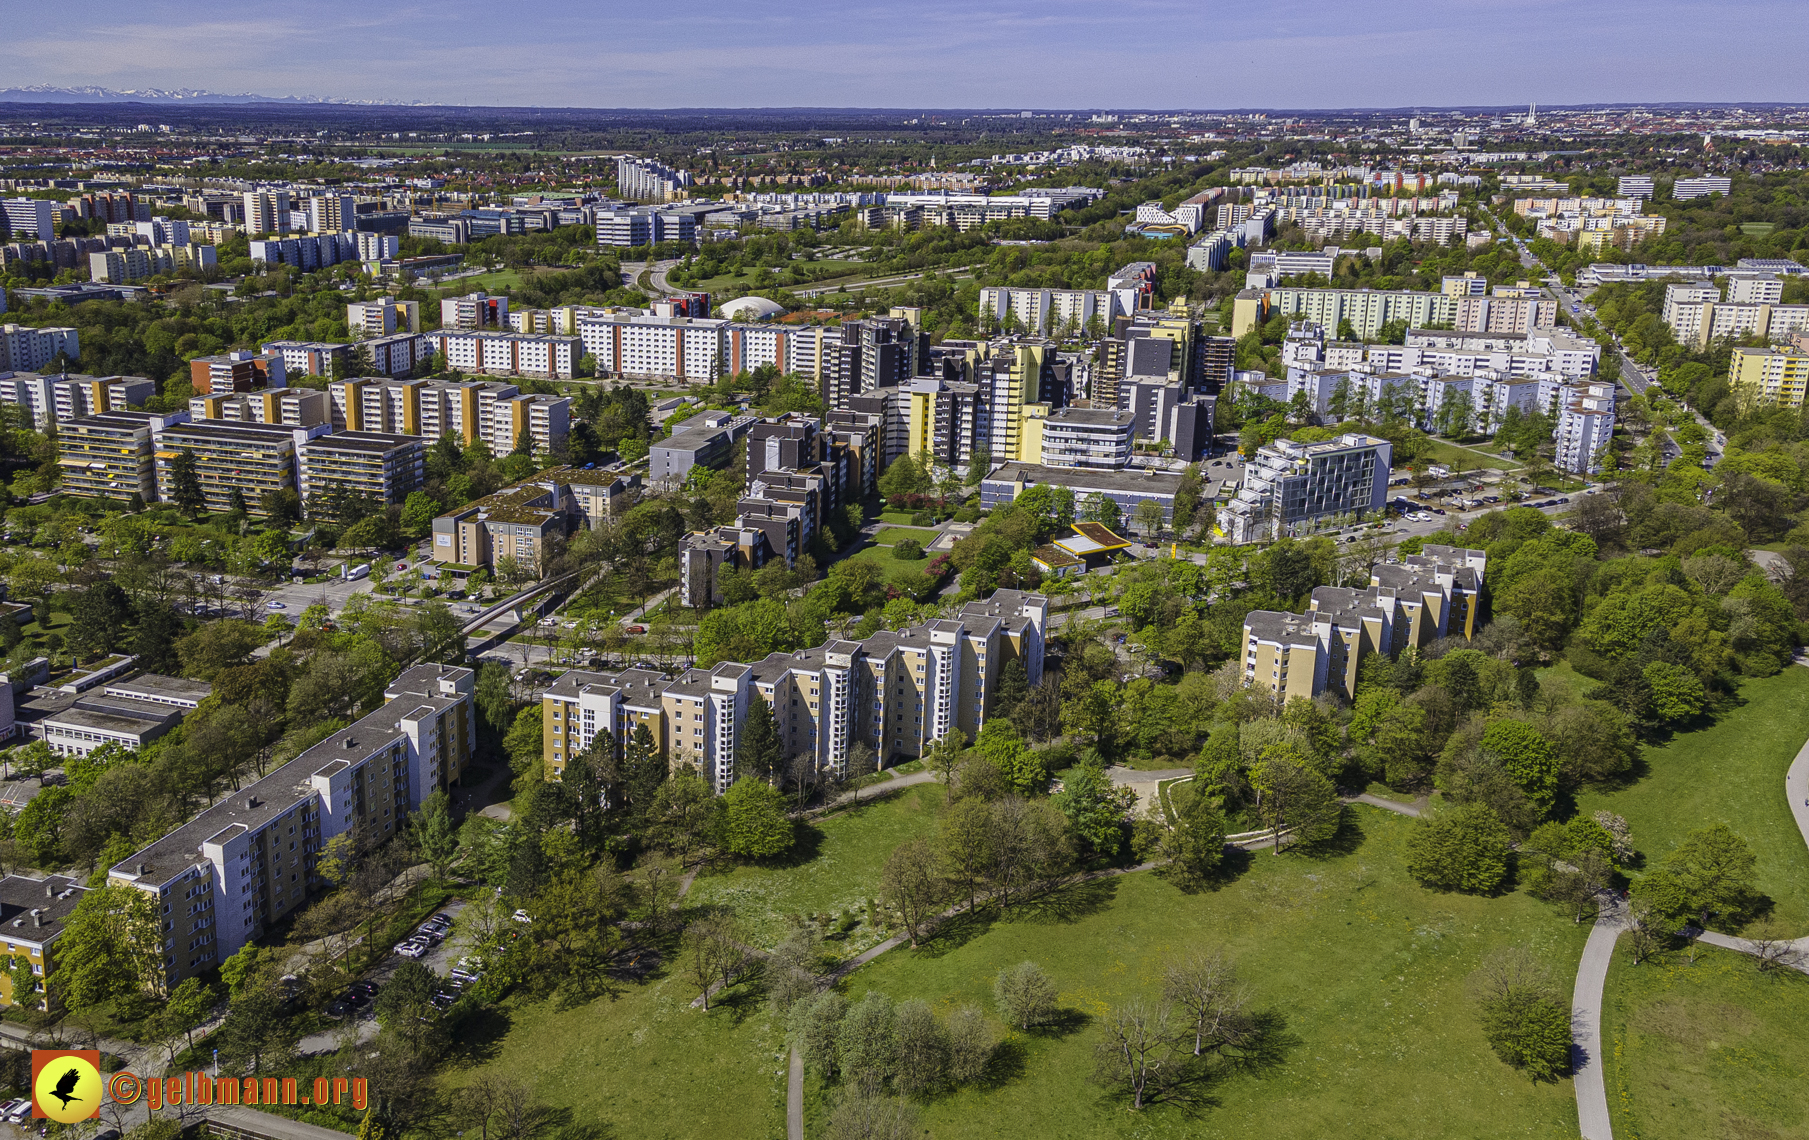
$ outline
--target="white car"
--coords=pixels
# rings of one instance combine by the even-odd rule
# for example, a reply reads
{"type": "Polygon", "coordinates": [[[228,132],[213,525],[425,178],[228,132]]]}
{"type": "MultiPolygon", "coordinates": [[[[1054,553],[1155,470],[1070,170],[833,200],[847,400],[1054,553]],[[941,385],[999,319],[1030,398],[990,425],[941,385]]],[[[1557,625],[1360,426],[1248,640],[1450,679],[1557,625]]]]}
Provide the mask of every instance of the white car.
{"type": "Polygon", "coordinates": [[[428,950],[429,946],[425,940],[419,939],[411,939],[398,945],[394,949],[397,954],[410,959],[417,959],[423,956],[428,950]]]}
{"type": "Polygon", "coordinates": [[[275,600],[271,600],[266,603],[266,608],[271,611],[278,611],[286,609],[286,603],[275,600]]]}
{"type": "Polygon", "coordinates": [[[523,909],[519,909],[514,912],[512,917],[514,921],[520,922],[526,924],[531,924],[533,920],[531,916],[523,909]]]}

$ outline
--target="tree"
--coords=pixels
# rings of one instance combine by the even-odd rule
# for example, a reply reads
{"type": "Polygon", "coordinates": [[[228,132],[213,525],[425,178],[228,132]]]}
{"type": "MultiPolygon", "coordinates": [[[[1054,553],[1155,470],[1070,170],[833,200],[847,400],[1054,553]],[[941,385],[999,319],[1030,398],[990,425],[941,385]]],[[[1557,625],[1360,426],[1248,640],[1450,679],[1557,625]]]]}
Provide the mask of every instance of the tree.
{"type": "Polygon", "coordinates": [[[824,991],[814,998],[800,1001],[793,1005],[788,1021],[789,1033],[807,1065],[814,1069],[826,1080],[832,1080],[839,1074],[837,1035],[847,1007],[845,999],[833,991],[824,991]]]}
{"type": "Polygon", "coordinates": [[[988,803],[976,798],[968,798],[955,803],[943,813],[937,840],[938,856],[954,894],[968,898],[970,912],[976,908],[978,895],[986,880],[992,857],[991,844],[993,836],[988,803]]]}
{"type": "Polygon", "coordinates": [[[218,999],[217,993],[199,977],[191,977],[184,980],[172,991],[160,1016],[163,1031],[182,1034],[191,1050],[194,1046],[193,1031],[204,1022],[218,999]]]}
{"type": "Polygon", "coordinates": [[[132,994],[160,992],[163,982],[160,924],[153,895],[127,886],[105,886],[88,890],[70,915],[58,941],[58,965],[49,982],[70,1008],[79,1010],[132,994]]]}
{"type": "Polygon", "coordinates": [[[1135,793],[1132,789],[1114,787],[1098,764],[1082,763],[1070,770],[1063,782],[1063,789],[1052,798],[1055,805],[1068,820],[1075,834],[1099,854],[1108,858],[1116,857],[1122,847],[1127,814],[1135,803],[1135,793]]]}
{"type": "Polygon", "coordinates": [[[1212,798],[1196,790],[1186,795],[1177,795],[1179,787],[1171,786],[1170,795],[1176,811],[1175,825],[1164,835],[1161,846],[1162,854],[1169,859],[1172,873],[1185,887],[1197,886],[1211,877],[1222,863],[1226,844],[1226,833],[1223,812],[1212,798]]]}
{"type": "Polygon", "coordinates": [[[1653,661],[1645,666],[1642,673],[1647,685],[1649,696],[1648,708],[1652,716],[1663,723],[1675,723],[1688,720],[1701,712],[1706,702],[1706,690],[1695,673],[1681,666],[1664,661],[1653,661]]]}
{"type": "Polygon", "coordinates": [[[870,990],[858,1001],[849,1006],[838,1029],[836,1043],[839,1067],[845,1079],[852,1081],[857,1089],[869,1096],[878,1093],[892,1076],[899,1062],[899,1042],[895,1028],[892,1002],[885,994],[870,990]]]}
{"type": "Polygon", "coordinates": [[[448,795],[444,789],[435,789],[423,802],[421,808],[410,818],[410,834],[416,848],[438,878],[446,878],[458,848],[457,833],[452,820],[448,795]]]}
{"type": "Polygon", "coordinates": [[[1135,512],[1136,521],[1148,537],[1154,538],[1160,530],[1165,520],[1161,504],[1153,500],[1146,500],[1139,504],[1135,512]]]}
{"type": "Polygon", "coordinates": [[[928,1004],[920,999],[900,1002],[894,1011],[894,1025],[897,1047],[896,1087],[905,1095],[917,1095],[942,1085],[946,1075],[950,1048],[947,1032],[935,1017],[928,1004]]]}
{"type": "Polygon", "coordinates": [[[773,858],[790,850],[795,842],[795,827],[787,815],[784,796],[778,789],[761,780],[744,778],[736,782],[723,796],[721,829],[723,847],[732,854],[751,859],[773,858]]]}
{"type": "Polygon", "coordinates": [[[723,919],[712,916],[692,921],[684,930],[680,947],[680,969],[686,981],[699,990],[703,1009],[708,1012],[710,991],[716,985],[723,970],[726,955],[738,952],[727,945],[722,926],[723,919]]]}
{"type": "Polygon", "coordinates": [[[656,841],[679,857],[681,865],[700,838],[709,833],[718,804],[707,783],[693,769],[679,771],[658,787],[649,810],[649,833],[656,841]]]}
{"type": "Polygon", "coordinates": [[[1498,889],[1507,876],[1511,839],[1506,825],[1487,803],[1471,802],[1439,810],[1417,821],[1407,843],[1407,869],[1416,879],[1435,889],[1487,894],[1498,889]]]}
{"type": "Polygon", "coordinates": [[[994,981],[994,996],[1001,1015],[1008,1022],[1026,1031],[1049,1020],[1054,1013],[1057,994],[1054,984],[1043,970],[1033,962],[1026,961],[1000,971],[994,981]]]}
{"type": "Polygon", "coordinates": [[[900,561],[914,561],[922,559],[924,555],[923,547],[918,540],[911,538],[903,538],[894,543],[892,550],[894,559],[900,561]]]}
{"type": "Polygon", "coordinates": [[[1170,1008],[1166,1002],[1153,1003],[1138,998],[1111,1008],[1100,1021],[1100,1037],[1095,1050],[1096,1063],[1095,1078],[1105,1085],[1129,1089],[1134,1110],[1142,1110],[1146,1096],[1155,1094],[1172,1063],[1175,1043],[1171,1029],[1170,1008]]]}
{"type": "Polygon", "coordinates": [[[1511,947],[1490,956],[1478,972],[1476,983],[1480,996],[1482,1029],[1493,1050],[1507,1065],[1525,1071],[1533,1081],[1556,1081],[1568,1073],[1572,1043],[1569,1006],[1559,998],[1545,970],[1523,948],[1511,947]]]}
{"type": "Polygon", "coordinates": [[[996,1044],[994,1033],[977,1006],[966,1004],[958,1007],[950,1013],[947,1025],[949,1052],[948,1075],[956,1084],[969,1084],[981,1078],[991,1060],[996,1044]]]}
{"type": "Polygon", "coordinates": [[[414,537],[423,537],[431,531],[433,521],[441,512],[442,508],[440,503],[423,491],[414,491],[409,494],[403,506],[401,517],[401,525],[405,532],[414,537]]]}
{"type": "Polygon", "coordinates": [[[926,768],[937,773],[945,786],[945,798],[952,801],[954,788],[952,776],[967,743],[964,731],[953,727],[947,734],[932,741],[923,756],[926,768]]]}
{"type": "Polygon", "coordinates": [[[831,1114],[825,1140],[913,1140],[923,1134],[913,1108],[907,1103],[900,1100],[852,1091],[840,1100],[831,1114]]]}
{"type": "Polygon", "coordinates": [[[1293,830],[1297,842],[1308,842],[1329,837],[1335,833],[1342,818],[1343,807],[1331,782],[1315,769],[1289,753],[1287,746],[1271,746],[1250,773],[1250,783],[1258,793],[1258,812],[1273,835],[1273,850],[1279,855],[1283,831],[1293,830]]]}
{"type": "Polygon", "coordinates": [[[735,758],[737,778],[744,780],[753,779],[771,783],[777,778],[782,758],[782,746],[772,706],[766,699],[757,696],[749,700],[746,723],[741,728],[740,739],[735,758]]]}
{"type": "Polygon", "coordinates": [[[1724,823],[1718,822],[1708,827],[1690,832],[1682,843],[1665,861],[1664,869],[1673,876],[1681,888],[1691,910],[1704,926],[1715,915],[1740,916],[1750,909],[1756,896],[1755,873],[1756,860],[1747,842],[1724,823]]]}
{"type": "Polygon", "coordinates": [[[918,837],[898,846],[888,858],[882,873],[881,897],[885,904],[898,914],[915,948],[946,901],[948,892],[947,883],[939,872],[937,852],[927,839],[918,837]]]}
{"type": "Polygon", "coordinates": [[[1504,719],[1492,721],[1484,731],[1480,744],[1484,752],[1492,755],[1542,816],[1550,812],[1557,792],[1560,761],[1550,743],[1531,725],[1521,721],[1504,719]]]}
{"type": "Polygon", "coordinates": [[[174,458],[171,463],[170,499],[174,505],[188,517],[193,518],[205,508],[205,498],[199,479],[197,460],[191,449],[185,447],[174,458]]]}

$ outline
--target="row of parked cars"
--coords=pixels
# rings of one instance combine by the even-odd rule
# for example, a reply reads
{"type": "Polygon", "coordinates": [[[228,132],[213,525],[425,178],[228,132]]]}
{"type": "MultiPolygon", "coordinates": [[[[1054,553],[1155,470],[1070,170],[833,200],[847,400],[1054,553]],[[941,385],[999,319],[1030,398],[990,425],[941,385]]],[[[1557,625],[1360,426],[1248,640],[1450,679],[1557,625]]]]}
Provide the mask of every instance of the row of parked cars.
{"type": "Polygon", "coordinates": [[[442,912],[433,916],[424,922],[410,938],[394,947],[396,953],[404,958],[417,959],[423,956],[446,937],[450,930],[452,921],[449,915],[442,912]]]}

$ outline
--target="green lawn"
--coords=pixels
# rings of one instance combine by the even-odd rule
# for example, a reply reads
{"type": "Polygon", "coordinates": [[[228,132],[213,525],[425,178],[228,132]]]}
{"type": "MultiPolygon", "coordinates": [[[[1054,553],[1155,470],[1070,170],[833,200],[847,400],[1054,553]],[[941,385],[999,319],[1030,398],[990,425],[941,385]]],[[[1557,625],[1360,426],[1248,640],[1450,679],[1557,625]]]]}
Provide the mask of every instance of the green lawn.
{"type": "Polygon", "coordinates": [[[1604,1008],[1605,1077],[1617,1135],[1647,1140],[1693,1140],[1700,1137],[1803,1137],[1809,1116],[1809,1067],[1802,1050],[1802,1027],[1809,1023],[1809,978],[1789,971],[1761,976],[1750,957],[1707,947],[1693,967],[1679,955],[1633,967],[1625,953],[1617,954],[1608,976],[1604,1008]]]}
{"type": "Polygon", "coordinates": [[[1748,681],[1739,690],[1743,703],[1710,727],[1677,736],[1666,745],[1645,750],[1646,774],[1631,786],[1610,792],[1587,790],[1577,798],[1583,813],[1606,808],[1625,816],[1631,827],[1633,841],[1652,867],[1693,829],[1723,820],[1744,836],[1758,857],[1758,886],[1776,902],[1775,918],[1794,934],[1809,934],[1809,852],[1790,812],[1784,789],[1784,774],[1809,734],[1809,670],[1791,666],[1775,677],[1748,681]]]}
{"type": "MultiPolygon", "coordinates": [[[[778,1140],[785,1135],[785,1037],[752,997],[745,1004],[715,1005],[709,1013],[690,1007],[697,990],[670,974],[562,1012],[554,1001],[510,1000],[503,1005],[494,1052],[480,1069],[452,1070],[448,1082],[464,1086],[480,1072],[510,1076],[525,1082],[543,1103],[572,1110],[577,1121],[603,1126],[608,1135],[648,1140],[695,1140],[700,1137],[778,1140]]],[[[482,1055],[487,1042],[463,1042],[482,1055]]]]}
{"type": "Polygon", "coordinates": [[[770,948],[782,941],[788,928],[785,916],[795,914],[857,915],[863,921],[836,947],[852,955],[888,937],[865,924],[867,901],[878,897],[883,862],[900,843],[934,831],[936,817],[946,799],[943,787],[931,784],[911,788],[853,811],[840,812],[817,823],[806,848],[814,853],[801,864],[773,867],[740,866],[723,873],[704,872],[695,882],[685,901],[694,904],[723,904],[733,907],[754,944],[770,948]]]}
{"type": "MultiPolygon", "coordinates": [[[[1153,874],[1131,874],[1074,889],[1028,915],[883,956],[850,977],[850,999],[875,988],[898,1000],[920,996],[942,1010],[969,1001],[992,1013],[991,980],[1002,967],[1030,958],[1050,972],[1078,1026],[1068,1033],[1011,1034],[1009,1056],[993,1089],[962,1091],[924,1105],[921,1122],[937,1140],[998,1136],[1073,1137],[1338,1136],[1359,1122],[1367,1140],[1398,1137],[1575,1137],[1575,1103],[1571,1084],[1535,1085],[1497,1060],[1482,1037],[1465,984],[1484,954],[1516,942],[1538,954],[1567,994],[1587,931],[1520,893],[1493,899],[1437,894],[1411,883],[1402,869],[1402,848],[1411,820],[1362,807],[1353,812],[1361,838],[1348,853],[1316,858],[1258,853],[1242,876],[1220,890],[1187,895],[1153,874]],[[1217,944],[1233,952],[1254,996],[1254,1009],[1281,1015],[1286,1040],[1279,1063],[1262,1073],[1230,1077],[1210,1090],[1211,1099],[1192,1120],[1175,1107],[1155,1107],[1138,1116],[1088,1082],[1094,1033],[1088,1021],[1119,1000],[1158,992],[1161,963],[1177,950],[1217,944]]],[[[820,1130],[821,1100],[812,1113],[820,1130]]]]}
{"type": "Polygon", "coordinates": [[[908,526],[912,523],[916,512],[902,510],[884,509],[879,514],[880,519],[885,522],[908,526]]]}
{"type": "Polygon", "coordinates": [[[914,539],[926,547],[940,535],[938,530],[904,527],[890,527],[878,532],[874,540],[877,545],[891,546],[904,539],[914,539]]]}
{"type": "Polygon", "coordinates": [[[883,576],[888,579],[903,570],[921,571],[927,567],[929,556],[914,560],[902,560],[894,557],[892,546],[871,546],[857,552],[849,557],[866,559],[874,562],[878,565],[883,576]]]}
{"type": "MultiPolygon", "coordinates": [[[[719,296],[724,300],[733,300],[754,288],[752,271],[738,271],[702,280],[689,287],[711,293],[713,299],[719,296]]],[[[848,276],[861,274],[866,267],[861,261],[824,259],[813,263],[795,262],[801,271],[806,271],[807,264],[822,267],[830,272],[824,274],[824,281],[834,281],[848,276]]],[[[781,285],[778,273],[773,273],[774,281],[766,287],[797,288],[817,287],[816,281],[800,281],[781,285]]]]}
{"type": "Polygon", "coordinates": [[[448,283],[448,287],[454,288],[463,293],[476,291],[487,292],[500,292],[504,287],[512,288],[519,287],[522,283],[521,273],[514,269],[504,269],[464,278],[448,283]]]}
{"type": "Polygon", "coordinates": [[[1510,470],[1518,468],[1522,464],[1470,447],[1462,447],[1434,438],[1427,454],[1429,461],[1449,465],[1460,459],[1471,471],[1481,466],[1498,470],[1510,470]]]}

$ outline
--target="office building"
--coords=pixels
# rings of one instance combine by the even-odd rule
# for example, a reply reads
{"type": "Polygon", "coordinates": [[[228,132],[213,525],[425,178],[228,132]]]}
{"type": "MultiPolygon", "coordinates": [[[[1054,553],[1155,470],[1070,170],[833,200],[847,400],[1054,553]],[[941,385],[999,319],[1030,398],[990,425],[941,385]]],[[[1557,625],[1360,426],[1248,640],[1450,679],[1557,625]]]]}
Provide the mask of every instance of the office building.
{"type": "Polygon", "coordinates": [[[286,386],[286,369],[283,357],[275,353],[254,353],[248,350],[240,350],[220,355],[194,358],[190,362],[192,391],[201,395],[247,392],[286,386]]]}
{"type": "Polygon", "coordinates": [[[193,455],[206,511],[219,513],[230,509],[233,490],[240,491],[250,514],[262,514],[261,496],[284,490],[299,492],[296,462],[297,445],[330,430],[325,424],[309,428],[207,420],[168,424],[157,439],[154,453],[159,499],[173,501],[175,460],[185,452],[193,455]]]}
{"type": "Polygon", "coordinates": [[[1131,413],[1117,409],[1085,409],[1069,407],[1052,411],[1042,424],[1041,465],[1052,468],[1089,468],[1103,470],[1120,470],[1127,466],[1131,456],[1134,431],[1137,425],[1131,413]]]}
{"type": "Polygon", "coordinates": [[[494,573],[499,562],[509,558],[526,573],[536,577],[543,575],[560,542],[577,526],[563,486],[551,479],[537,479],[499,491],[442,515],[433,522],[432,560],[445,566],[455,577],[462,578],[480,569],[494,573]]]}
{"type": "Polygon", "coordinates": [[[1002,589],[985,601],[969,602],[957,615],[855,641],[833,641],[796,653],[776,653],[752,664],[728,662],[670,677],[647,670],[601,673],[573,670],[561,677],[543,696],[543,745],[546,776],[557,780],[571,759],[595,747],[602,737],[624,742],[645,725],[669,765],[694,765],[717,793],[725,792],[735,779],[735,757],[751,700],[766,700],[777,722],[783,756],[810,755],[817,770],[842,775],[855,745],[866,745],[884,768],[922,755],[929,743],[958,731],[971,741],[996,710],[997,692],[1005,667],[1016,662],[1033,685],[1041,680],[1048,602],[1043,596],[1002,589]]]}
{"type": "Polygon", "coordinates": [[[156,436],[170,424],[186,418],[186,413],[155,413],[118,410],[73,418],[59,427],[57,442],[63,494],[128,502],[136,494],[146,503],[158,500],[154,455],[156,436]]]}
{"type": "MultiPolygon", "coordinates": [[[[4,925],[9,956],[20,965],[29,967],[37,987],[30,1000],[32,1008],[48,1011],[53,997],[49,989],[49,978],[57,971],[56,944],[74,910],[88,891],[74,877],[53,875],[37,878],[11,873],[0,880],[0,925],[4,925]]],[[[11,973],[0,974],[0,1004],[10,1007],[19,1004],[11,973]]]]}
{"type": "Polygon", "coordinates": [[[697,219],[694,213],[651,207],[639,207],[598,210],[595,216],[596,241],[600,248],[630,248],[669,242],[695,244],[697,237],[697,219]]]}
{"type": "Polygon", "coordinates": [[[441,300],[441,331],[462,330],[507,329],[508,297],[494,297],[475,292],[465,296],[441,300]]]}
{"type": "Polygon", "coordinates": [[[312,514],[327,495],[339,490],[382,504],[400,504],[424,483],[427,442],[422,437],[374,432],[349,431],[317,436],[301,444],[298,449],[299,493],[312,514]]]}
{"type": "Polygon", "coordinates": [[[1422,650],[1443,637],[1474,637],[1486,562],[1485,552],[1433,544],[1397,562],[1376,566],[1367,589],[1325,586],[1314,589],[1306,614],[1254,611],[1246,616],[1241,660],[1244,685],[1268,693],[1278,705],[1297,698],[1309,700],[1329,692],[1347,701],[1354,699],[1361,661],[1373,652],[1394,658],[1407,649],[1422,650]]]}
{"type": "Polygon", "coordinates": [[[318,860],[329,843],[347,833],[378,842],[395,835],[431,793],[458,784],[475,747],[474,672],[467,668],[421,664],[405,671],[383,691],[386,704],[250,785],[241,788],[160,839],[110,868],[108,882],[149,892],[164,917],[160,955],[166,989],[189,977],[211,971],[249,942],[282,922],[330,883],[319,874],[318,860]]]}
{"type": "MultiPolygon", "coordinates": [[[[20,716],[29,736],[40,739],[58,756],[81,757],[109,744],[135,752],[177,727],[189,712],[211,693],[211,685],[186,679],[142,673],[129,680],[89,682],[83,678],[56,690],[37,690],[21,703],[20,716]]],[[[114,666],[122,675],[133,670],[133,659],[128,656],[114,666]]]]}
{"type": "Polygon", "coordinates": [[[1804,406],[1806,392],[1809,388],[1809,353],[1798,347],[1737,347],[1732,350],[1728,380],[1731,389],[1745,407],[1770,406],[1799,409],[1804,406]]]}
{"type": "Polygon", "coordinates": [[[72,362],[80,359],[79,332],[73,327],[32,327],[9,323],[0,326],[0,372],[38,370],[48,365],[60,355],[72,362]]]}
{"type": "Polygon", "coordinates": [[[1326,520],[1355,520],[1383,510],[1393,447],[1386,440],[1350,432],[1335,440],[1310,443],[1282,440],[1259,448],[1245,467],[1244,481],[1235,499],[1218,512],[1217,532],[1235,545],[1303,534],[1326,520]]]}
{"type": "Polygon", "coordinates": [[[687,171],[673,169],[653,160],[624,155],[617,159],[617,173],[618,191],[621,197],[631,201],[654,202],[669,202],[683,198],[687,189],[692,185],[692,175],[687,171]]]}
{"type": "Polygon", "coordinates": [[[471,234],[471,220],[463,217],[432,217],[428,218],[410,218],[408,225],[408,233],[411,237],[435,240],[449,245],[468,244],[471,234]]]}
{"type": "Polygon", "coordinates": [[[1698,198],[1717,193],[1724,195],[1731,194],[1731,178],[1725,177],[1705,176],[1678,179],[1674,182],[1672,195],[1675,200],[1682,201],[1698,198]]]}

